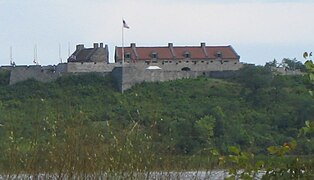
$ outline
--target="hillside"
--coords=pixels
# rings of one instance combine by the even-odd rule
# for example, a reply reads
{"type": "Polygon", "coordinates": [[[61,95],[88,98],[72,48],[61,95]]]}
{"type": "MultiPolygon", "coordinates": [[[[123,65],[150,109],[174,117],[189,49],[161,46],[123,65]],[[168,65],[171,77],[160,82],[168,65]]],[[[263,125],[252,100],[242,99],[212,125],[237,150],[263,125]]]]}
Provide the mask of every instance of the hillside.
{"type": "MultiPolygon", "coordinates": [[[[63,77],[52,83],[42,83],[30,80],[10,86],[5,83],[8,76],[0,74],[0,128],[0,139],[2,143],[0,147],[0,152],[4,152],[10,144],[12,137],[25,152],[28,147],[27,143],[35,138],[37,143],[45,143],[49,139],[52,132],[56,132],[57,141],[62,141],[66,135],[66,129],[83,128],[79,130],[90,135],[96,133],[100,136],[105,136],[109,142],[113,139],[112,132],[122,137],[136,127],[140,135],[149,135],[155,147],[159,148],[156,152],[166,151],[170,154],[193,154],[207,147],[214,147],[223,153],[232,145],[261,154],[265,154],[267,146],[280,145],[298,137],[299,129],[304,126],[304,121],[314,118],[314,100],[309,96],[308,89],[310,85],[307,76],[275,76],[264,67],[248,67],[240,71],[237,77],[226,79],[215,79],[203,77],[195,79],[186,79],[166,82],[144,83],[137,85],[123,94],[117,92],[114,85],[109,77],[102,77],[95,74],[91,74],[63,77]]],[[[303,139],[298,139],[299,145],[293,154],[314,154],[314,144],[303,139]]]]}

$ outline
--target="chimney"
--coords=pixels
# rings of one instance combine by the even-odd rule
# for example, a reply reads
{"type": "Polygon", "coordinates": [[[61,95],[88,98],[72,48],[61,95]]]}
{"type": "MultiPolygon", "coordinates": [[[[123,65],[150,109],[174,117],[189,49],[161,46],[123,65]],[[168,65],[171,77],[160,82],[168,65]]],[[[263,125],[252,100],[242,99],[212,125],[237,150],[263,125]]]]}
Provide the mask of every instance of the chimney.
{"type": "Polygon", "coordinates": [[[176,55],[173,47],[173,43],[168,43],[168,46],[173,57],[174,58],[176,58],[176,55]]]}
{"type": "Polygon", "coordinates": [[[106,43],[104,50],[105,48],[106,56],[106,62],[109,63],[109,54],[108,45],[106,43]]]}
{"type": "Polygon", "coordinates": [[[201,47],[206,58],[210,57],[209,56],[207,51],[205,42],[201,42],[201,47]]]}
{"type": "Polygon", "coordinates": [[[76,46],[76,50],[83,50],[84,49],[84,45],[83,44],[79,44],[76,46]]]}
{"type": "Polygon", "coordinates": [[[94,43],[93,46],[94,48],[98,48],[98,43],[94,43]]]}
{"type": "Polygon", "coordinates": [[[133,52],[134,52],[136,59],[138,58],[138,54],[136,48],[136,44],[135,43],[131,43],[130,45],[133,52]]]}
{"type": "Polygon", "coordinates": [[[100,48],[103,48],[103,43],[100,43],[100,48]]]}

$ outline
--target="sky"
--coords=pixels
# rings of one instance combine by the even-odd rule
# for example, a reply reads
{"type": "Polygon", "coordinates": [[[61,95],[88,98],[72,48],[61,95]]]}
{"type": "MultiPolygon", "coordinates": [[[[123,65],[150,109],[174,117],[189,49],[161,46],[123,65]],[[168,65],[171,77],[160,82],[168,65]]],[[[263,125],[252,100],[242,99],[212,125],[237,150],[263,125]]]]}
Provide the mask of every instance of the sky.
{"type": "Polygon", "coordinates": [[[0,66],[8,65],[10,61],[10,46],[12,50],[12,57],[17,65],[31,65],[34,58],[34,46],[37,46],[37,58],[41,65],[56,64],[60,63],[59,52],[60,48],[62,61],[66,61],[69,53],[74,51],[77,44],[83,44],[87,47],[92,47],[94,42],[108,44],[111,62],[113,61],[114,47],[122,45],[122,18],[126,21],[130,28],[124,30],[124,43],[126,47],[131,43],[136,43],[136,46],[166,46],[170,41],[176,46],[198,46],[202,41],[209,45],[231,45],[241,57],[240,62],[262,65],[275,59],[280,62],[283,58],[296,58],[300,61],[305,62],[301,55],[306,51],[314,51],[314,0],[175,0],[39,0],[0,0],[0,66]]]}

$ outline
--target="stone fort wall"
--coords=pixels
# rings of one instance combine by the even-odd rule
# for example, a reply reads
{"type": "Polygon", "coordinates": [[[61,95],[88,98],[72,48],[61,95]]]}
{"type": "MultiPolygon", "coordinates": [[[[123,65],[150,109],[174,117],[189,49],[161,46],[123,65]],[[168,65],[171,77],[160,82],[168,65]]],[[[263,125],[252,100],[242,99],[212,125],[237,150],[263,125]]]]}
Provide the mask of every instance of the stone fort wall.
{"type": "Polygon", "coordinates": [[[10,78],[10,85],[14,84],[18,82],[24,81],[28,79],[34,79],[41,82],[50,82],[55,80],[63,74],[66,73],[66,66],[68,66],[64,63],[61,64],[48,66],[33,65],[29,66],[18,66],[7,68],[9,67],[1,67],[1,68],[10,70],[11,71],[10,78]]]}
{"type": "Polygon", "coordinates": [[[116,82],[118,90],[122,92],[130,88],[137,83],[145,82],[166,81],[185,78],[195,78],[199,76],[210,76],[215,77],[228,76],[232,75],[232,72],[241,68],[244,64],[237,62],[229,62],[219,63],[221,62],[188,63],[184,62],[180,63],[151,63],[150,66],[157,66],[161,68],[160,70],[153,70],[147,69],[149,65],[142,63],[125,63],[122,69],[122,64],[118,63],[111,63],[113,64],[88,62],[81,63],[79,62],[73,63],[62,63],[57,65],[45,66],[34,65],[32,66],[2,66],[0,69],[6,69],[11,71],[10,80],[10,85],[29,79],[34,79],[41,82],[49,82],[54,81],[59,77],[69,74],[75,74],[93,72],[101,73],[105,76],[110,74],[116,82]],[[185,71],[181,70],[185,68],[185,71]]]}
{"type": "Polygon", "coordinates": [[[221,77],[232,76],[236,70],[240,69],[244,65],[239,63],[236,67],[230,63],[228,64],[223,64],[214,64],[213,68],[203,67],[200,65],[191,66],[179,65],[179,69],[176,65],[176,70],[174,70],[170,67],[164,68],[166,66],[158,66],[162,68],[161,70],[153,70],[147,69],[147,65],[126,64],[122,67],[117,67],[113,69],[112,73],[111,73],[117,84],[117,88],[122,92],[130,88],[134,85],[143,82],[153,82],[160,81],[160,82],[179,79],[188,78],[195,78],[199,76],[216,77],[221,77]],[[185,67],[189,67],[192,69],[189,71],[177,70],[185,67]]]}
{"type": "Polygon", "coordinates": [[[242,63],[229,61],[230,62],[210,61],[206,62],[206,61],[193,62],[193,61],[185,61],[180,62],[180,63],[169,60],[169,61],[160,62],[156,63],[151,63],[148,65],[144,63],[129,63],[131,64],[125,63],[125,65],[140,67],[138,69],[140,68],[145,69],[150,66],[156,66],[160,67],[163,71],[182,71],[183,68],[189,68],[190,71],[221,71],[236,70],[240,69],[243,65],[242,63]]]}
{"type": "Polygon", "coordinates": [[[121,65],[116,63],[109,64],[104,62],[69,62],[67,65],[67,72],[72,73],[78,73],[95,72],[112,72],[112,70],[116,67],[121,67],[121,65]]]}

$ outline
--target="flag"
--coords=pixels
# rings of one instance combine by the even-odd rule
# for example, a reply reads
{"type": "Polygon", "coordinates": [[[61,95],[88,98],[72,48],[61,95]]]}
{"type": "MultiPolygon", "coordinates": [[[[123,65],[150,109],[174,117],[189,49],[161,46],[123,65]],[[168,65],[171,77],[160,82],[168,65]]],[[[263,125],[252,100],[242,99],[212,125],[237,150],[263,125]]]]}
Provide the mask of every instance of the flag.
{"type": "Polygon", "coordinates": [[[129,29],[130,27],[126,24],[125,20],[123,20],[123,27],[129,29]]]}

